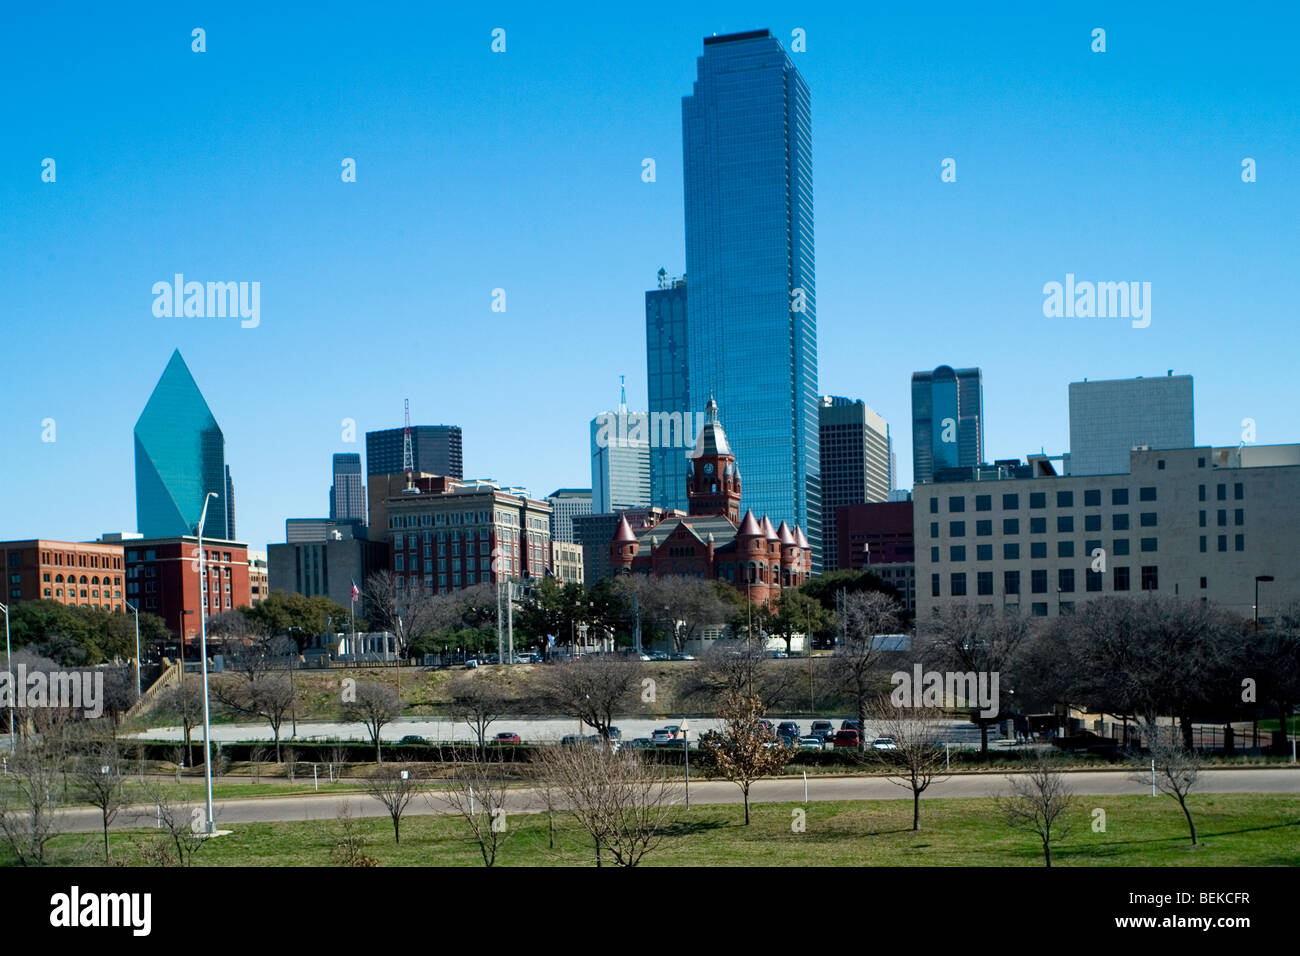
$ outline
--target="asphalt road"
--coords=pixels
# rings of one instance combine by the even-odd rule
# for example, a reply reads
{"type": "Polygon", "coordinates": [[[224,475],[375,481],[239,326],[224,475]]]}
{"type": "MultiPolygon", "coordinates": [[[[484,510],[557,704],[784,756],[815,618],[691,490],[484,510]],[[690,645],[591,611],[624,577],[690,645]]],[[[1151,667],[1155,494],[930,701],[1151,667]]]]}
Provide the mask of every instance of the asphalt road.
{"type": "MultiPolygon", "coordinates": [[[[351,802],[354,817],[382,817],[388,813],[379,801],[361,792],[299,796],[244,798],[216,801],[215,814],[218,827],[230,827],[241,823],[334,820],[344,802],[351,802]]],[[[1203,771],[1197,793],[1287,793],[1295,795],[1300,811],[1300,768],[1273,768],[1254,770],[1229,769],[1203,771]]],[[[808,801],[899,799],[910,796],[910,789],[880,777],[817,776],[808,778],[808,801]]],[[[1150,792],[1150,783],[1134,781],[1130,771],[1089,771],[1068,773],[1069,784],[1079,796],[1141,794],[1150,792]]],[[[1007,774],[958,774],[931,785],[922,798],[953,797],[988,797],[1008,792],[1007,774]]],[[[803,801],[803,779],[781,779],[757,781],[751,790],[751,803],[803,801]]],[[[733,804],[741,802],[740,788],[727,781],[693,780],[689,787],[692,804],[733,804]]],[[[60,829],[73,832],[96,831],[102,827],[97,809],[76,808],[60,811],[60,829]]],[[[156,815],[153,806],[127,808],[120,813],[113,827],[153,826],[156,815]]],[[[539,796],[531,789],[512,790],[506,805],[511,812],[534,812],[545,808],[539,796]]],[[[417,797],[408,808],[407,815],[454,812],[435,790],[428,799],[417,797]]]]}

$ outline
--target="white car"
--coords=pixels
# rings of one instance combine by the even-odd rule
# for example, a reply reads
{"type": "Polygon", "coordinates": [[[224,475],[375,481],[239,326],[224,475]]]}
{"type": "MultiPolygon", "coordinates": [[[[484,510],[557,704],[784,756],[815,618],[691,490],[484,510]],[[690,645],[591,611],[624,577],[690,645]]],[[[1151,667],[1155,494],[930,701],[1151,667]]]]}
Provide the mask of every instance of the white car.
{"type": "Polygon", "coordinates": [[[898,750],[897,746],[893,738],[887,737],[878,737],[873,740],[871,745],[872,749],[879,750],[898,750]]]}
{"type": "Polygon", "coordinates": [[[797,745],[800,750],[820,750],[824,749],[823,741],[820,737],[809,735],[799,738],[797,745]]]}

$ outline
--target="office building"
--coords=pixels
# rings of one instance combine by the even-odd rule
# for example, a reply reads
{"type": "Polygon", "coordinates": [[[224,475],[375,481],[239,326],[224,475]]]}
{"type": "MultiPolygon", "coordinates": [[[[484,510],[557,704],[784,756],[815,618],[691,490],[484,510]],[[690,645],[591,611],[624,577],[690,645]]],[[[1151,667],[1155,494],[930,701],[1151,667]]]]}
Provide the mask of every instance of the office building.
{"type": "Polygon", "coordinates": [[[269,571],[269,561],[267,552],[248,551],[249,598],[249,607],[254,607],[261,603],[270,594],[269,571]]]}
{"type": "Polygon", "coordinates": [[[1208,600],[1245,617],[1251,617],[1256,576],[1274,577],[1260,588],[1260,618],[1268,618],[1291,601],[1300,600],[1300,581],[1287,571],[1294,563],[1300,526],[1300,445],[1134,450],[1123,474],[1061,476],[1035,455],[1024,466],[983,469],[978,480],[931,483],[915,487],[914,516],[918,593],[918,620],[924,620],[932,608],[961,603],[991,608],[1014,607],[1038,617],[1068,613],[1079,602],[1108,595],[1165,595],[1208,600]]]}
{"type": "Polygon", "coordinates": [[[219,538],[229,533],[233,525],[233,485],[225,461],[224,436],[180,353],[174,351],[134,428],[137,530],[146,537],[165,537],[195,534],[208,493],[218,496],[208,504],[205,532],[219,538]]]}
{"type": "Polygon", "coordinates": [[[649,506],[650,493],[650,450],[647,414],[628,412],[625,404],[620,404],[619,411],[599,413],[590,423],[592,498],[592,512],[599,513],[649,506]]]}
{"type": "Polygon", "coordinates": [[[592,513],[592,490],[588,488],[559,488],[545,499],[551,507],[551,538],[552,542],[582,543],[575,538],[572,520],[575,516],[592,513]]]}
{"type": "Polygon", "coordinates": [[[702,411],[711,397],[719,403],[733,448],[746,469],[745,508],[803,528],[812,545],[814,569],[822,567],[822,510],[820,490],[815,270],[810,98],[808,87],[779,42],[767,29],[705,38],[692,93],[682,98],[689,406],[702,411]]]}
{"type": "Polygon", "coordinates": [[[206,598],[206,613],[211,616],[251,605],[248,549],[246,543],[203,537],[203,598],[200,594],[199,547],[196,536],[185,536],[133,539],[123,545],[127,599],[141,611],[159,616],[174,636],[185,644],[187,659],[197,659],[201,612],[206,598]]]}
{"type": "Polygon", "coordinates": [[[909,499],[882,503],[848,505],[837,509],[836,522],[838,537],[837,569],[869,570],[898,590],[905,609],[909,612],[915,612],[915,559],[912,503],[909,499]]]}
{"type": "Polygon", "coordinates": [[[4,604],[45,599],[69,606],[94,607],[114,611],[124,611],[124,584],[123,549],[120,543],[97,542],[91,543],[68,542],[45,539],[0,542],[0,566],[5,573],[4,604]]]}
{"type": "Polygon", "coordinates": [[[844,506],[887,501],[891,487],[890,461],[891,441],[888,425],[882,417],[862,401],[834,396],[824,396],[819,411],[819,422],[824,555],[823,570],[829,572],[840,567],[838,556],[837,509],[844,506]]]}
{"type": "Polygon", "coordinates": [[[332,459],[332,478],[329,515],[332,520],[345,520],[358,519],[364,524],[367,520],[365,487],[362,471],[361,457],[359,453],[335,453],[332,459]]]}
{"type": "Polygon", "coordinates": [[[688,461],[687,454],[696,440],[690,403],[686,279],[670,277],[660,268],[658,288],[645,292],[648,408],[651,419],[650,478],[650,503],[660,508],[686,510],[685,490],[688,461]]]}
{"type": "Polygon", "coordinates": [[[1073,382],[1069,386],[1070,453],[1069,474],[1077,476],[1125,473],[1129,466],[1129,455],[1134,448],[1165,449],[1187,448],[1194,446],[1193,378],[1189,375],[1174,376],[1171,371],[1165,377],[1073,382]]]}
{"type": "Polygon", "coordinates": [[[271,589],[311,596],[324,595],[347,609],[350,605],[352,585],[363,591],[371,575],[389,567],[389,547],[387,541],[368,541],[366,528],[359,520],[329,521],[314,519],[287,519],[286,524],[286,543],[270,545],[268,549],[269,581],[271,589]]]}
{"type": "MultiPolygon", "coordinates": [[[[463,478],[462,431],[458,425],[425,425],[410,427],[414,472],[447,476],[458,480],[463,478]]],[[[366,473],[368,477],[404,473],[404,428],[391,428],[366,433],[366,473]]]]}
{"type": "Polygon", "coordinates": [[[913,471],[914,484],[930,483],[943,469],[976,467],[983,462],[982,373],[978,368],[954,369],[948,366],[941,366],[930,372],[915,372],[912,377],[913,471]]]}
{"type": "Polygon", "coordinates": [[[583,550],[581,545],[570,542],[551,540],[551,569],[553,577],[567,586],[571,584],[580,586],[584,584],[583,550]]]}

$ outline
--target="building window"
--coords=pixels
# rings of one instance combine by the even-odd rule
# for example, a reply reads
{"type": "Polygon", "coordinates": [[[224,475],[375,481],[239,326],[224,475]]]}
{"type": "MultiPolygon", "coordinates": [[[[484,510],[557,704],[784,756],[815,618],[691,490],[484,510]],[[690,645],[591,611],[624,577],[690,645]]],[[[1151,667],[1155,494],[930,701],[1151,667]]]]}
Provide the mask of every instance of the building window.
{"type": "Polygon", "coordinates": [[[1238,508],[1234,510],[1234,526],[1242,526],[1244,523],[1244,509],[1238,508]]]}
{"type": "Polygon", "coordinates": [[[976,503],[976,511],[991,511],[991,495],[977,495],[975,499],[976,503]]]}
{"type": "Polygon", "coordinates": [[[950,513],[962,513],[965,509],[965,500],[964,496],[950,496],[948,502],[948,509],[950,513]]]}
{"type": "Polygon", "coordinates": [[[1221,483],[1217,485],[1217,500],[1223,501],[1226,500],[1226,484],[1221,483]]]}
{"type": "Polygon", "coordinates": [[[955,597],[966,595],[966,573],[953,573],[951,576],[951,595],[955,597]]]}
{"type": "Polygon", "coordinates": [[[1084,491],[1084,503],[1085,507],[1101,507],[1101,493],[1100,489],[1088,489],[1084,491]]]}
{"type": "Polygon", "coordinates": [[[1219,552],[1227,552],[1227,535],[1219,535],[1217,542],[1219,552]]]}
{"type": "Polygon", "coordinates": [[[1058,541],[1058,557],[1069,558],[1074,556],[1074,545],[1073,541],[1058,541]]]}
{"type": "Polygon", "coordinates": [[[1206,501],[1206,486],[1203,484],[1198,486],[1198,499],[1202,502],[1206,501]]]}
{"type": "Polygon", "coordinates": [[[1047,546],[1046,542],[1031,542],[1031,559],[1045,559],[1047,556],[1047,546]]]}
{"type": "Polygon", "coordinates": [[[1102,526],[1101,514],[1089,514],[1084,517],[1085,525],[1085,531],[1100,531],[1102,526]]]}
{"type": "Polygon", "coordinates": [[[938,563],[940,560],[940,550],[938,546],[932,546],[930,550],[931,558],[931,563],[938,563]]]}
{"type": "Polygon", "coordinates": [[[939,522],[930,522],[930,538],[939,538],[939,522]]]}
{"type": "Polygon", "coordinates": [[[1046,519],[1041,517],[1030,518],[1030,534],[1046,534],[1046,519]]]}
{"type": "Polygon", "coordinates": [[[1113,553],[1118,556],[1130,554],[1130,548],[1129,539],[1125,538],[1121,539],[1114,539],[1113,544],[1113,553]]]}
{"type": "Polygon", "coordinates": [[[1199,527],[1207,527],[1207,514],[1205,510],[1199,510],[1199,527]]]}
{"type": "Polygon", "coordinates": [[[1047,586],[1048,582],[1046,569],[1033,569],[1031,573],[1031,592],[1037,594],[1043,594],[1047,592],[1047,586]]]}
{"type": "Polygon", "coordinates": [[[1003,518],[1002,529],[1004,535],[1019,535],[1019,521],[1015,518],[1003,518]]]}
{"type": "Polygon", "coordinates": [[[965,536],[965,521],[951,521],[949,529],[949,537],[961,537],[965,536]]]}
{"type": "Polygon", "coordinates": [[[1111,500],[1112,506],[1125,506],[1129,503],[1128,488],[1113,488],[1111,491],[1111,500]]]}
{"type": "Polygon", "coordinates": [[[993,550],[992,545],[983,544],[977,546],[977,560],[982,561],[991,561],[993,557],[993,550]]]}
{"type": "Polygon", "coordinates": [[[977,523],[977,536],[992,536],[992,524],[991,520],[979,520],[977,523]]]}
{"type": "Polygon", "coordinates": [[[1157,538],[1151,537],[1143,537],[1140,542],[1140,548],[1142,552],[1153,552],[1157,551],[1157,538]]]}
{"type": "Polygon", "coordinates": [[[1016,493],[1004,493],[1002,497],[1002,506],[1003,510],[1018,510],[1019,506],[1019,495],[1016,493]]]}
{"type": "Polygon", "coordinates": [[[1234,484],[1234,500],[1243,500],[1244,496],[1244,483],[1238,482],[1234,484]]]}
{"type": "Polygon", "coordinates": [[[1237,534],[1235,537],[1235,550],[1239,552],[1244,551],[1244,534],[1237,534]]]}
{"type": "Polygon", "coordinates": [[[1056,495],[1056,504],[1057,508],[1069,508],[1073,507],[1073,491],[1058,491],[1056,495]]]}
{"type": "Polygon", "coordinates": [[[1199,539],[1199,549],[1201,553],[1207,553],[1207,537],[1203,534],[1199,539]]]}
{"type": "Polygon", "coordinates": [[[1140,487],[1139,500],[1144,502],[1157,501],[1157,488],[1153,486],[1140,487]]]}
{"type": "Polygon", "coordinates": [[[937,497],[931,497],[929,500],[929,513],[934,514],[938,514],[938,501],[937,497]]]}
{"type": "Polygon", "coordinates": [[[1046,492],[1032,492],[1030,495],[1030,509],[1042,509],[1046,507],[1046,492]]]}
{"type": "Polygon", "coordinates": [[[1048,614],[1048,610],[1046,602],[1034,602],[1032,605],[1032,614],[1036,617],[1046,617],[1048,614]]]}
{"type": "Polygon", "coordinates": [[[985,596],[993,594],[993,576],[992,572],[979,572],[977,575],[977,591],[978,595],[985,596]]]}
{"type": "Polygon", "coordinates": [[[940,597],[940,574],[936,573],[932,573],[931,578],[932,597],[940,597]]]}
{"type": "Polygon", "coordinates": [[[1003,550],[1004,560],[1019,560],[1020,555],[1018,543],[1003,543],[1003,550]]]}
{"type": "Polygon", "coordinates": [[[1200,579],[1200,588],[1203,589],[1207,588],[1207,578],[1203,576],[1200,579]]]}
{"type": "Polygon", "coordinates": [[[1112,515],[1112,530],[1128,530],[1130,526],[1129,518],[1129,514],[1125,513],[1116,513],[1112,515]]]}
{"type": "Polygon", "coordinates": [[[1087,592],[1101,592],[1103,589],[1103,573],[1089,569],[1085,571],[1085,586],[1087,592]]]}
{"type": "Polygon", "coordinates": [[[1074,568],[1060,568],[1058,571],[1058,592],[1071,593],[1074,591],[1074,568]]]}
{"type": "Polygon", "coordinates": [[[1148,591],[1158,590],[1158,575],[1156,566],[1142,566],[1141,571],[1141,590],[1148,591]]]}
{"type": "Polygon", "coordinates": [[[1073,522],[1073,517],[1068,515],[1058,515],[1057,520],[1057,533],[1072,533],[1074,529],[1073,522]]]}
{"type": "Polygon", "coordinates": [[[1004,592],[1008,595],[1018,595],[1020,587],[1020,571],[1004,571],[1004,592]]]}
{"type": "Polygon", "coordinates": [[[1227,527],[1227,513],[1226,509],[1217,509],[1217,525],[1220,527],[1227,527]]]}
{"type": "Polygon", "coordinates": [[[964,562],[966,559],[966,550],[965,546],[952,546],[950,549],[950,560],[954,562],[964,562]]]}
{"type": "Polygon", "coordinates": [[[1151,512],[1140,513],[1140,526],[1145,527],[1153,527],[1157,526],[1157,513],[1151,512]]]}
{"type": "Polygon", "coordinates": [[[1130,591],[1130,569],[1127,567],[1115,567],[1113,570],[1113,591],[1130,591]]]}

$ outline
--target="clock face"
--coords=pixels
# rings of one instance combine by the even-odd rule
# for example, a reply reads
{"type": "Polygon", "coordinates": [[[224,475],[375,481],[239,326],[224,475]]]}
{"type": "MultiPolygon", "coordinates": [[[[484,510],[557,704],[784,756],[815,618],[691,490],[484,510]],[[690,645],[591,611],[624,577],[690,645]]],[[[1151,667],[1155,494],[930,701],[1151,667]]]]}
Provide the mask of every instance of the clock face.
{"type": "Polygon", "coordinates": [[[704,466],[704,473],[707,475],[711,475],[714,470],[714,465],[711,463],[706,463],[704,466]]]}

